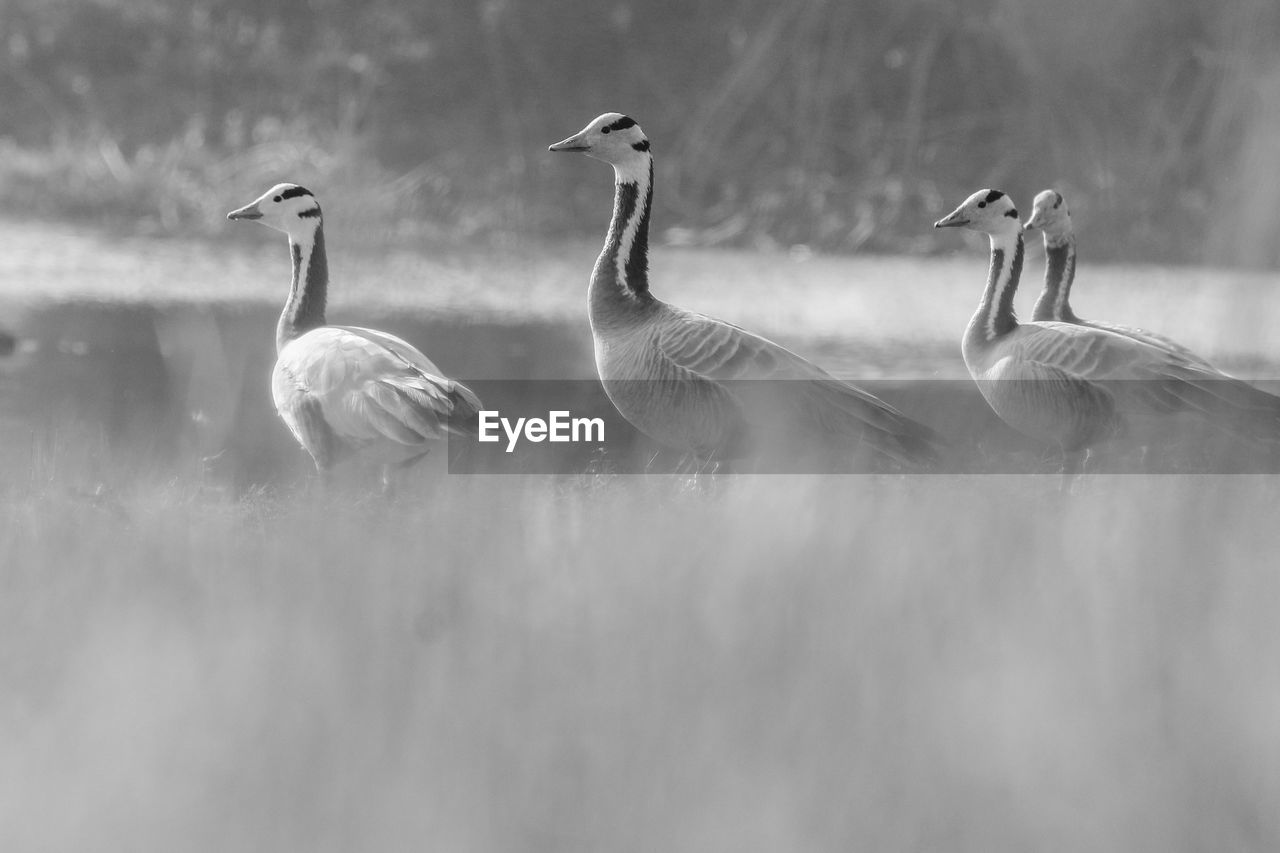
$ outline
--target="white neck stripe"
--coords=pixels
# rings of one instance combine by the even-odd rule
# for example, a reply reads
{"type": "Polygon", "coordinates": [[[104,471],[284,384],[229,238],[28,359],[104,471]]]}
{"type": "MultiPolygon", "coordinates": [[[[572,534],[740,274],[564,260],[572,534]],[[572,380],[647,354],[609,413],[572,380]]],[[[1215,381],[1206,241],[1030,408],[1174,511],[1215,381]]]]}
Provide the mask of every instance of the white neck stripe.
{"type": "Polygon", "coordinates": [[[295,288],[300,291],[305,285],[309,268],[312,262],[315,240],[314,231],[299,235],[289,234],[290,241],[298,247],[298,274],[295,280],[295,288]]]}
{"type": "Polygon", "coordinates": [[[984,322],[984,332],[987,340],[994,340],[997,336],[996,321],[1001,309],[1004,293],[1012,281],[1018,235],[1013,236],[990,234],[990,242],[993,259],[996,252],[1000,253],[1001,267],[996,273],[996,278],[993,285],[990,302],[984,322]]]}
{"type": "Polygon", "coordinates": [[[637,195],[635,207],[631,217],[624,223],[615,260],[616,276],[627,296],[632,299],[638,298],[627,277],[626,264],[630,258],[639,227],[646,213],[649,200],[649,191],[650,174],[648,166],[648,158],[642,158],[644,168],[635,170],[614,166],[617,183],[635,183],[637,195]]]}

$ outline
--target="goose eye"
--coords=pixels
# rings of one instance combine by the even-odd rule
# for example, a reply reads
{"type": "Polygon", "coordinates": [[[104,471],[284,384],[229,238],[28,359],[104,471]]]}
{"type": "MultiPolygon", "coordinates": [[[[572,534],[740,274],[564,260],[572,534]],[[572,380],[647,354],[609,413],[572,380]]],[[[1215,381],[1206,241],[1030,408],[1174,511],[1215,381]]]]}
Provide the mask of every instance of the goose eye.
{"type": "Polygon", "coordinates": [[[601,132],[604,134],[609,134],[611,131],[610,127],[607,126],[602,128],[601,132]]]}
{"type": "Polygon", "coordinates": [[[984,208],[988,205],[985,201],[981,201],[976,205],[980,208],[984,208]]]}
{"type": "Polygon", "coordinates": [[[273,199],[274,202],[278,203],[282,201],[282,196],[279,195],[275,195],[273,199]]]}

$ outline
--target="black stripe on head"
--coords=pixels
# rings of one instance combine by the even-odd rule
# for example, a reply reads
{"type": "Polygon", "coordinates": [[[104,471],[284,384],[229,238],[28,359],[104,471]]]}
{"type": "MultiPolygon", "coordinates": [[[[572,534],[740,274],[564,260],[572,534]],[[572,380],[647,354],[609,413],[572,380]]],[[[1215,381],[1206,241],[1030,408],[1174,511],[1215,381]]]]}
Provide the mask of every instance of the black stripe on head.
{"type": "Polygon", "coordinates": [[[643,139],[640,141],[632,144],[632,148],[642,152],[649,151],[650,147],[650,143],[648,139],[643,139]]]}
{"type": "Polygon", "coordinates": [[[1014,218],[1015,220],[1019,218],[1019,215],[1016,209],[1011,209],[1004,214],[1004,216],[1014,218]]]}
{"type": "Polygon", "coordinates": [[[282,200],[303,196],[312,196],[313,194],[308,190],[300,186],[293,186],[281,193],[280,198],[282,200]]]}
{"type": "Polygon", "coordinates": [[[605,132],[624,129],[632,127],[636,125],[635,120],[627,116],[622,116],[601,130],[605,132]]]}
{"type": "Polygon", "coordinates": [[[1005,195],[1002,191],[996,190],[990,190],[983,200],[986,203],[991,203],[1005,195]]]}
{"type": "Polygon", "coordinates": [[[303,218],[313,218],[321,216],[321,209],[318,207],[314,207],[300,212],[296,215],[303,218]]]}
{"type": "Polygon", "coordinates": [[[1055,202],[1052,209],[1056,209],[1060,208],[1064,200],[1061,194],[1055,191],[1055,202]]]}

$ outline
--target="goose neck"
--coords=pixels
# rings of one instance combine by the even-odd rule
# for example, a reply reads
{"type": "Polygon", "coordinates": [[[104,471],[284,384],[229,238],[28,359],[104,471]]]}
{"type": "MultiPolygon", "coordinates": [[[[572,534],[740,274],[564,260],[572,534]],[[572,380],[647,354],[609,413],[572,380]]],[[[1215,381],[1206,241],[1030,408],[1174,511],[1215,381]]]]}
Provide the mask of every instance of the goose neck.
{"type": "Polygon", "coordinates": [[[289,240],[292,263],[292,272],[290,293],[278,322],[276,339],[277,351],[282,350],[289,342],[311,330],[324,325],[328,282],[327,258],[322,227],[318,223],[313,231],[296,235],[290,233],[289,240]]]}
{"type": "Polygon", "coordinates": [[[1079,322],[1070,305],[1069,299],[1076,268],[1076,242],[1073,234],[1055,237],[1045,235],[1046,264],[1044,286],[1034,308],[1033,319],[1040,321],[1049,320],[1074,323],[1079,322]]]}
{"type": "Polygon", "coordinates": [[[615,186],[613,212],[604,247],[593,270],[589,298],[593,321],[604,321],[614,315],[637,310],[654,302],[648,284],[648,253],[649,229],[653,192],[653,159],[646,154],[639,163],[625,167],[615,167],[615,186]]]}
{"type": "Polygon", "coordinates": [[[1024,244],[1021,228],[990,235],[991,251],[988,277],[981,302],[971,321],[966,334],[966,343],[990,343],[1016,329],[1018,324],[1013,304],[1023,264],[1024,244]]]}

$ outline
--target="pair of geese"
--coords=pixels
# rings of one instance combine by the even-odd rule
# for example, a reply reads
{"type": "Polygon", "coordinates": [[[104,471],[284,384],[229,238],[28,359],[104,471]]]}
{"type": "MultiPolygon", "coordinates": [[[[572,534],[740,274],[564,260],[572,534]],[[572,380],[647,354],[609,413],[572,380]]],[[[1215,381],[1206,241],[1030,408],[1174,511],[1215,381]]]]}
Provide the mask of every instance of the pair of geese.
{"type": "MultiPolygon", "coordinates": [[[[937,433],[855,386],[840,380],[789,350],[736,326],[665,303],[651,294],[648,279],[648,238],[653,190],[653,158],[648,139],[633,118],[608,112],[549,150],[580,152],[614,166],[614,206],[606,241],[589,280],[588,301],[598,374],[611,401],[628,421],[657,442],[707,462],[745,455],[776,439],[886,458],[899,466],[929,468],[940,460],[945,444],[937,433]]],[[[1261,412],[1272,430],[1280,428],[1280,399],[1220,373],[1175,343],[1139,330],[1085,323],[1072,314],[1067,300],[1074,270],[1074,239],[1062,197],[1049,190],[1037,197],[1029,227],[1043,227],[1048,254],[1047,286],[1031,323],[1019,324],[1011,307],[1023,261],[1023,228],[1011,199],[999,191],[983,189],[935,226],[964,227],[989,234],[992,248],[988,286],[962,341],[965,362],[992,409],[1012,427],[1063,450],[1067,469],[1078,468],[1087,449],[1117,433],[1128,411],[1167,412],[1191,408],[1210,416],[1226,407],[1261,412]],[[1126,400],[1104,380],[1142,379],[1126,400]]],[[[282,183],[227,218],[258,221],[288,234],[292,263],[292,285],[276,333],[277,359],[272,378],[273,398],[280,416],[322,473],[352,455],[390,467],[412,464],[448,434],[474,435],[481,402],[470,389],[448,377],[419,350],[393,335],[366,328],[325,324],[328,273],[320,206],[308,189],[282,183]]]]}

